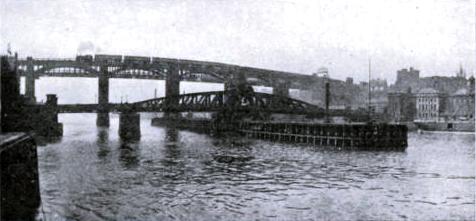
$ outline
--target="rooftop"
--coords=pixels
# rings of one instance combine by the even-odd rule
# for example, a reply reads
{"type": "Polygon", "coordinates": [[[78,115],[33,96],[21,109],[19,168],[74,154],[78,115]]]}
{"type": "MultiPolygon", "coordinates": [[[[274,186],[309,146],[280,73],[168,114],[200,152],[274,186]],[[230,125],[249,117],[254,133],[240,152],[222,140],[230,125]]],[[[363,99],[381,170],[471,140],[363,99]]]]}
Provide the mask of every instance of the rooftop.
{"type": "Polygon", "coordinates": [[[467,89],[466,88],[462,88],[458,90],[452,95],[468,95],[469,93],[467,89]]]}
{"type": "Polygon", "coordinates": [[[431,88],[426,88],[419,90],[418,93],[421,94],[438,94],[439,92],[438,90],[431,88]]]}

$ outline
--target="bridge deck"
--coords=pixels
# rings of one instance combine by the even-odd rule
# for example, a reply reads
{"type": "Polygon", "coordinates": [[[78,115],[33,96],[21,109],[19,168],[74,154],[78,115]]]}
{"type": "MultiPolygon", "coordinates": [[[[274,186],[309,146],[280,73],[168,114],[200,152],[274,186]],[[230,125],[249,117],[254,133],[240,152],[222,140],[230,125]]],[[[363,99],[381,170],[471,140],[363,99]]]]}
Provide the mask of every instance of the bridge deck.
{"type": "MultiPolygon", "coordinates": [[[[249,82],[252,83],[267,86],[275,86],[276,82],[291,82],[295,88],[302,88],[308,86],[310,82],[314,81],[318,78],[314,76],[290,72],[280,71],[215,62],[193,60],[152,57],[140,57],[108,55],[97,55],[86,60],[76,59],[31,59],[33,60],[22,59],[18,60],[19,74],[23,76],[27,75],[28,65],[34,65],[33,70],[36,76],[67,77],[97,77],[99,73],[99,67],[105,65],[109,66],[110,78],[126,78],[145,79],[164,80],[169,66],[177,66],[181,71],[181,79],[187,81],[223,83],[235,73],[239,72],[245,73],[247,78],[254,79],[259,82],[249,82]]],[[[341,82],[337,80],[329,80],[332,81],[341,82]]]]}

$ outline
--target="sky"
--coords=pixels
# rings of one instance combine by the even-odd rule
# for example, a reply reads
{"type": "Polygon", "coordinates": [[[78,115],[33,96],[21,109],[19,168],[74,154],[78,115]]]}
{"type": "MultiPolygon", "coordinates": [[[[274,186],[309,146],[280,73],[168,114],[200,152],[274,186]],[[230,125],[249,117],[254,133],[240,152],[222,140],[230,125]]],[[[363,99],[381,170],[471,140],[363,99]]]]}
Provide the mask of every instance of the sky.
{"type": "Polygon", "coordinates": [[[311,74],[321,67],[328,67],[331,78],[342,79],[353,77],[355,82],[368,80],[368,63],[370,58],[373,78],[385,78],[392,84],[395,80],[397,70],[412,66],[420,70],[422,76],[442,75],[451,77],[462,66],[470,75],[476,73],[476,36],[475,32],[476,0],[368,0],[364,1],[346,0],[322,1],[302,0],[264,0],[260,1],[242,0],[165,0],[161,1],[141,0],[111,0],[69,1],[39,0],[35,1],[17,0],[0,0],[0,51],[3,55],[7,51],[8,45],[22,57],[31,56],[40,58],[57,57],[72,58],[77,54],[93,53],[166,57],[211,61],[306,74],[311,74]]]}

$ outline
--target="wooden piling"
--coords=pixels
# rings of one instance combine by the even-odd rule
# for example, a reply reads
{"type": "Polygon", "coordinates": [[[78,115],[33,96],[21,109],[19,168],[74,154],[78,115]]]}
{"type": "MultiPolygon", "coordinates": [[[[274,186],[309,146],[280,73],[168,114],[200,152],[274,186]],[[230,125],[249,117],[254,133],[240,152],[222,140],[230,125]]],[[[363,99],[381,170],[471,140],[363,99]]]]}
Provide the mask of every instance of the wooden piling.
{"type": "Polygon", "coordinates": [[[275,122],[264,122],[255,121],[242,123],[239,127],[239,130],[248,137],[259,139],[282,142],[300,143],[317,146],[328,147],[334,149],[378,150],[404,150],[407,145],[407,128],[403,125],[377,124],[335,124],[325,123],[321,124],[299,123],[275,122]]]}

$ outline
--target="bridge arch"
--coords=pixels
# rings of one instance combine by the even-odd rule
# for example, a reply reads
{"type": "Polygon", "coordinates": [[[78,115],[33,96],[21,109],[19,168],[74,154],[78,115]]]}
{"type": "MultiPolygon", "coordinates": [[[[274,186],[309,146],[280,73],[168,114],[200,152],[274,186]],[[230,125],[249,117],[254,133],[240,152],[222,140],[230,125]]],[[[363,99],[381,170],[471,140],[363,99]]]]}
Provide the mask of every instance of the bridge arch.
{"type": "Polygon", "coordinates": [[[76,74],[94,77],[97,77],[99,71],[90,66],[78,64],[71,64],[67,65],[61,64],[50,64],[48,65],[44,65],[34,71],[34,74],[40,76],[46,74],[52,74],[53,76],[56,74],[60,76],[67,76],[67,74],[76,74]]]}
{"type": "Polygon", "coordinates": [[[131,79],[134,76],[148,77],[152,78],[165,79],[166,75],[164,72],[159,69],[146,68],[136,67],[128,67],[124,68],[120,68],[111,72],[111,75],[116,76],[132,76],[131,79]]]}
{"type": "Polygon", "coordinates": [[[211,72],[191,71],[185,71],[181,76],[182,80],[187,81],[204,81],[208,82],[221,83],[225,82],[225,77],[222,75],[218,73],[211,72]]]}
{"type": "Polygon", "coordinates": [[[269,78],[261,77],[262,76],[257,76],[255,77],[249,77],[247,78],[247,82],[253,85],[269,87],[272,87],[273,85],[272,81],[269,80],[269,78]]]}

